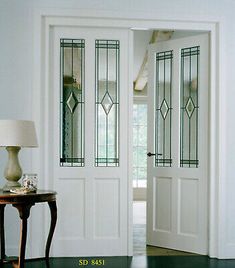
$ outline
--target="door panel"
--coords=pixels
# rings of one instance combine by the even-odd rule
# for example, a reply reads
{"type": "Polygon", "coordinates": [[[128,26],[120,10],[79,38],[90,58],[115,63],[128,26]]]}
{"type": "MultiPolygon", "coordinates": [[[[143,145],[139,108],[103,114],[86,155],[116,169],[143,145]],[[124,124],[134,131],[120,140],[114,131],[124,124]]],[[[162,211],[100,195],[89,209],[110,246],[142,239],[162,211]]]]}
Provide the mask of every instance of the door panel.
{"type": "Polygon", "coordinates": [[[51,65],[51,78],[50,106],[48,110],[49,124],[48,151],[51,161],[48,167],[50,174],[47,185],[58,192],[58,222],[53,245],[53,256],[82,256],[127,255],[128,215],[128,145],[127,141],[128,133],[128,115],[119,120],[120,112],[127,115],[129,94],[128,87],[128,46],[129,30],[105,29],[66,27],[54,27],[51,45],[52,58],[51,65]],[[61,59],[61,39],[65,40],[67,50],[72,47],[72,52],[66,52],[69,56],[61,59]],[[63,60],[67,61],[66,73],[61,67],[63,60]],[[82,40],[83,49],[79,48],[75,40],[82,40]],[[103,54],[102,59],[97,57],[98,53],[103,54]],[[97,41],[102,52],[97,50],[97,41]],[[61,85],[63,98],[60,93],[61,85]],[[114,42],[120,45],[115,47],[114,42]]]}
{"type": "Polygon", "coordinates": [[[155,177],[154,180],[154,192],[155,194],[154,199],[154,203],[156,206],[155,208],[156,212],[154,222],[155,220],[155,230],[158,230],[164,232],[170,232],[172,227],[171,225],[172,205],[172,200],[171,202],[172,196],[171,194],[172,190],[172,178],[167,178],[155,177]]]}
{"type": "Polygon", "coordinates": [[[148,157],[147,232],[147,244],[157,246],[204,254],[207,254],[208,241],[207,232],[207,218],[208,196],[207,188],[208,182],[208,64],[208,35],[199,35],[193,37],[161,42],[156,45],[151,45],[149,49],[148,131],[148,151],[154,153],[154,157],[148,157]]]}

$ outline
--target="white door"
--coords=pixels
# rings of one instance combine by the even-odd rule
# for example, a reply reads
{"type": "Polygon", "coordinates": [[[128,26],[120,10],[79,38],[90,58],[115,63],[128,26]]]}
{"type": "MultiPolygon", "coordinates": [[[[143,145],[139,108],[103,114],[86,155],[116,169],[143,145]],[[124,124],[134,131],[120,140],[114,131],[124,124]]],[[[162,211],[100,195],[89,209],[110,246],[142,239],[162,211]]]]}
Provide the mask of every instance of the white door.
{"type": "Polygon", "coordinates": [[[149,95],[148,108],[148,152],[155,155],[149,154],[148,160],[147,205],[147,244],[151,245],[204,254],[208,253],[208,235],[207,231],[208,223],[208,125],[208,35],[199,35],[192,37],[162,42],[149,48],[149,84],[148,91],[149,95]]]}
{"type": "Polygon", "coordinates": [[[106,28],[64,27],[55,27],[52,34],[51,47],[51,61],[50,70],[51,80],[50,103],[45,112],[48,113],[49,123],[49,130],[46,138],[48,143],[48,153],[52,162],[48,167],[50,175],[47,179],[49,188],[55,189],[58,193],[58,220],[53,244],[52,255],[57,256],[84,256],[127,255],[128,231],[128,104],[129,97],[128,82],[128,44],[129,30],[106,28]]]}

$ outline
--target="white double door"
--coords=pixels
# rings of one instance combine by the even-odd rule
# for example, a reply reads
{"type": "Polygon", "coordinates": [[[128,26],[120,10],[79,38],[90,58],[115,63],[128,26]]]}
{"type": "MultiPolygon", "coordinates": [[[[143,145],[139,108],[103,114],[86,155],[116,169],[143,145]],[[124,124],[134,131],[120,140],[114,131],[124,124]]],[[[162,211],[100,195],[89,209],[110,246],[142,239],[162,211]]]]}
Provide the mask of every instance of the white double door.
{"type": "MultiPolygon", "coordinates": [[[[52,162],[47,167],[50,175],[47,179],[47,185],[58,192],[58,221],[53,242],[52,255],[57,256],[85,256],[128,255],[128,187],[129,183],[128,174],[128,142],[129,130],[128,119],[129,109],[128,68],[129,64],[128,53],[129,31],[124,29],[79,27],[56,27],[52,29],[50,50],[51,58],[50,70],[51,82],[48,106],[45,112],[49,119],[48,130],[49,135],[47,138],[49,158],[52,162]],[[74,133],[84,132],[83,138],[71,138],[75,147],[73,154],[78,151],[83,154],[84,162],[83,166],[70,166],[71,159],[64,160],[62,167],[61,162],[62,146],[69,146],[64,140],[69,133],[63,134],[66,118],[65,113],[75,113],[80,101],[70,94],[61,106],[61,87],[67,83],[62,81],[67,79],[69,85],[69,77],[60,78],[64,75],[61,65],[63,60],[61,54],[61,42],[62,38],[66,44],[67,48],[71,47],[71,39],[75,43],[81,39],[83,43],[83,53],[77,58],[82,65],[81,57],[83,57],[83,73],[84,79],[78,89],[82,91],[84,102],[82,116],[81,109],[77,120],[78,128],[74,133]],[[96,49],[96,43],[97,39],[104,48],[110,40],[110,47],[116,49],[102,53],[103,57],[98,59],[96,49]],[[103,126],[97,120],[98,113],[102,113],[101,119],[108,115],[116,111],[116,115],[112,117],[110,125],[103,126]],[[96,165],[99,161],[103,164],[108,153],[116,156],[118,160],[113,160],[116,166],[96,165]],[[103,88],[101,83],[105,83],[106,93],[102,92],[98,109],[96,91],[98,87],[103,88]],[[106,136],[101,147],[97,146],[97,140],[105,135],[111,135],[110,139],[106,136]],[[97,150],[104,150],[104,156],[97,160],[97,150]],[[108,67],[116,68],[116,74],[110,74],[107,65],[109,59],[108,67]],[[97,68],[103,73],[103,78],[97,78],[97,68]],[[118,89],[115,101],[111,91],[118,89]],[[113,138],[112,129],[115,125],[115,138],[113,138]],[[119,46],[114,48],[116,40],[119,46]],[[97,124],[102,130],[97,131],[97,124]],[[116,145],[110,142],[115,139],[116,145]],[[78,147],[83,143],[83,149],[78,147]],[[105,70],[101,65],[106,64],[105,70]],[[63,112],[63,107],[68,112],[63,112]],[[101,61],[97,65],[97,60],[101,61]]],[[[74,68],[79,68],[72,59],[70,65],[73,64],[74,68]]],[[[78,53],[75,44],[74,53],[78,53]]],[[[72,150],[70,146],[67,152],[72,150]]],[[[75,84],[79,81],[73,80],[75,84]]],[[[68,65],[67,69],[72,68],[68,65]]]]}
{"type": "Polygon", "coordinates": [[[148,123],[148,151],[154,154],[148,157],[147,228],[147,244],[162,247],[204,254],[208,253],[208,124],[208,35],[199,35],[193,37],[161,42],[156,45],[151,45],[149,49],[148,123]]]}

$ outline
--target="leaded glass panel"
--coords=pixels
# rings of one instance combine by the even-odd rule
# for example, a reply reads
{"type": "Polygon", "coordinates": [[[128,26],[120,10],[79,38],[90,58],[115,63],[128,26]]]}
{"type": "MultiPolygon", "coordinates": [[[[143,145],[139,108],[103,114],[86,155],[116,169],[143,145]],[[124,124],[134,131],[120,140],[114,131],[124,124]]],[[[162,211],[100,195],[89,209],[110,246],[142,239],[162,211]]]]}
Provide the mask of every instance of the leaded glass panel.
{"type": "Polygon", "coordinates": [[[156,92],[155,105],[155,149],[156,154],[155,159],[155,166],[160,167],[171,167],[172,163],[171,150],[171,139],[172,101],[172,67],[173,51],[167,51],[165,52],[160,52],[156,54],[156,63],[155,88],[156,92]]]}
{"type": "Polygon", "coordinates": [[[60,39],[61,63],[61,82],[60,105],[60,155],[60,166],[73,166],[80,167],[84,166],[84,88],[84,71],[85,49],[85,41],[82,39],[60,39]]]}
{"type": "Polygon", "coordinates": [[[95,77],[96,86],[95,90],[96,94],[96,135],[95,158],[95,166],[104,166],[108,167],[113,166],[119,166],[119,40],[96,40],[95,46],[96,60],[95,68],[96,78],[95,77]]]}
{"type": "Polygon", "coordinates": [[[185,48],[181,50],[181,109],[181,118],[180,141],[180,167],[186,167],[197,168],[199,164],[198,153],[198,114],[199,110],[198,101],[198,82],[199,56],[200,50],[199,45],[195,47],[185,48]]]}

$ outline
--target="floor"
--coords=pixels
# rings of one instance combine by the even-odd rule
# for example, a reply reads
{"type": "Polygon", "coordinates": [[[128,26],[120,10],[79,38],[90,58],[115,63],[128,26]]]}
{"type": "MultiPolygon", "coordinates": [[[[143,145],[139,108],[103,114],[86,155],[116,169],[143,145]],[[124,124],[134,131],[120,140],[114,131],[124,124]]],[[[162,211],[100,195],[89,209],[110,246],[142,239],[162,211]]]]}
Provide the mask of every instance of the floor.
{"type": "Polygon", "coordinates": [[[188,256],[195,255],[195,254],[179,251],[168,249],[158,247],[146,246],[146,202],[144,201],[134,201],[133,204],[133,221],[134,225],[133,232],[133,244],[134,242],[133,248],[133,252],[134,256],[138,255],[151,256],[188,256]]]}
{"type": "MultiPolygon", "coordinates": [[[[50,258],[49,266],[47,266],[44,260],[30,260],[25,263],[25,268],[74,268],[81,267],[92,268],[96,267],[113,268],[235,268],[235,260],[223,260],[211,259],[207,256],[193,255],[188,255],[184,252],[152,247],[147,247],[146,249],[145,242],[146,226],[145,219],[146,203],[140,202],[134,202],[134,248],[135,256],[131,257],[94,257],[84,258],[80,257],[66,258],[50,258]],[[145,256],[144,254],[151,255],[155,256],[145,256]]],[[[11,264],[5,264],[0,267],[2,268],[12,268],[11,264]]]]}
{"type": "MultiPolygon", "coordinates": [[[[86,258],[75,257],[73,258],[50,258],[50,265],[46,267],[45,261],[41,260],[35,261],[27,261],[25,267],[26,268],[72,268],[83,267],[92,268],[96,267],[113,268],[235,268],[235,260],[223,260],[211,259],[205,256],[141,256],[135,256],[133,257],[108,257],[100,258],[102,257],[86,258]],[[96,265],[92,264],[92,260],[98,260],[105,264],[100,265],[96,265]],[[84,265],[80,265],[83,261],[84,265]]],[[[13,267],[9,264],[4,264],[1,268],[10,268],[13,267]]]]}

